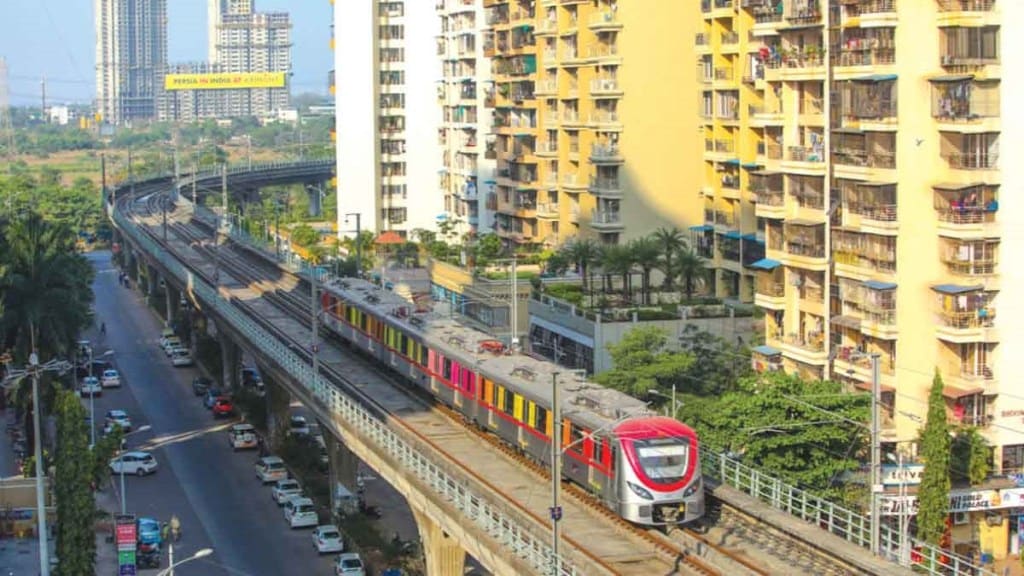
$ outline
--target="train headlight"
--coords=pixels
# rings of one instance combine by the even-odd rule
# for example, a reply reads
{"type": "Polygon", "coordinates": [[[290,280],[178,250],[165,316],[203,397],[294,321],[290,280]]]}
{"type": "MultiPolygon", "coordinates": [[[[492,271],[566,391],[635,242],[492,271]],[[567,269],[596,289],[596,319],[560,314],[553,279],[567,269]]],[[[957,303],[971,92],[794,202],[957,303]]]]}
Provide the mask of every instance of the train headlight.
{"type": "Polygon", "coordinates": [[[699,491],[702,487],[702,479],[698,479],[685,490],[682,497],[689,497],[699,491]]]}
{"type": "Polygon", "coordinates": [[[627,481],[626,484],[635,495],[643,499],[648,500],[653,500],[654,498],[652,494],[648,490],[641,486],[632,483],[627,481]]]}

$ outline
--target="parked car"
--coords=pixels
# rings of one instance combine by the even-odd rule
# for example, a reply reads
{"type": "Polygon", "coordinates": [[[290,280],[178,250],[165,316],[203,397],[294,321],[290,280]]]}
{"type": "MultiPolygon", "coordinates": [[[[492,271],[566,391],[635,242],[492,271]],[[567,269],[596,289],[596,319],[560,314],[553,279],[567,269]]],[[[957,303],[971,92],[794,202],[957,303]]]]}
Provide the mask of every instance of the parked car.
{"type": "Polygon", "coordinates": [[[137,536],[138,550],[143,553],[149,553],[159,551],[162,541],[160,521],[147,517],[142,517],[137,520],[137,536]]]}
{"type": "Polygon", "coordinates": [[[271,491],[271,497],[279,506],[283,506],[288,499],[302,494],[302,490],[301,486],[297,480],[288,478],[277,481],[271,491]]]}
{"type": "Polygon", "coordinates": [[[258,445],[256,431],[252,425],[243,423],[232,426],[229,432],[229,442],[234,450],[249,449],[256,448],[258,445]]]}
{"type": "Polygon", "coordinates": [[[181,340],[177,336],[173,336],[164,340],[164,341],[161,345],[167,356],[170,356],[173,350],[177,348],[181,348],[182,344],[181,340]]]}
{"type": "Polygon", "coordinates": [[[142,476],[156,472],[158,465],[156,460],[149,452],[135,451],[122,453],[109,461],[109,467],[112,473],[117,474],[134,474],[142,476]]]}
{"type": "Polygon", "coordinates": [[[192,384],[192,389],[195,396],[205,396],[213,384],[212,380],[208,378],[200,376],[193,379],[192,384]]]}
{"type": "Polygon", "coordinates": [[[160,337],[158,342],[161,347],[165,346],[166,342],[169,338],[176,337],[175,333],[173,329],[168,327],[162,329],[160,337]]]}
{"type": "Polygon", "coordinates": [[[256,476],[260,479],[263,484],[267,484],[288,478],[288,473],[283,461],[280,457],[274,456],[268,456],[260,459],[255,465],[256,471],[256,476]]]}
{"type": "Polygon", "coordinates": [[[231,398],[226,396],[223,396],[216,399],[211,409],[214,417],[223,417],[232,415],[234,412],[233,404],[231,398]]]}
{"type": "Polygon", "coordinates": [[[335,565],[335,572],[336,576],[366,576],[365,568],[358,553],[342,553],[337,558],[335,565]]]}
{"type": "Polygon", "coordinates": [[[298,415],[294,415],[290,417],[289,431],[291,435],[300,436],[308,436],[310,432],[310,429],[307,421],[305,417],[298,415]]]}
{"type": "Polygon", "coordinates": [[[204,406],[209,409],[211,409],[218,398],[224,396],[223,391],[218,387],[209,387],[204,398],[204,406]]]}
{"type": "Polygon", "coordinates": [[[284,514],[291,528],[299,528],[304,527],[317,526],[319,522],[319,517],[314,504],[310,498],[295,496],[286,501],[284,514]]]}
{"type": "Polygon", "coordinates": [[[119,372],[115,369],[108,369],[103,371],[101,380],[101,384],[103,388],[112,387],[121,387],[121,382],[119,372]]]}
{"type": "Polygon", "coordinates": [[[319,554],[334,553],[339,553],[343,551],[344,547],[342,538],[338,528],[332,525],[320,525],[314,531],[312,537],[314,546],[319,554]]]}
{"type": "Polygon", "coordinates": [[[98,396],[102,396],[103,391],[99,379],[92,377],[85,377],[80,387],[80,395],[83,397],[98,396]]]}
{"type": "Polygon", "coordinates": [[[113,430],[114,426],[119,426],[123,432],[130,432],[132,428],[132,424],[130,419],[126,412],[122,410],[109,410],[106,415],[104,429],[104,433],[108,434],[113,430]]]}
{"type": "Polygon", "coordinates": [[[77,378],[82,379],[98,374],[102,375],[105,371],[113,368],[113,366],[110,362],[103,360],[93,360],[91,364],[86,357],[84,360],[81,360],[76,370],[77,378]]]}
{"type": "Polygon", "coordinates": [[[171,357],[172,365],[178,367],[192,366],[194,362],[189,351],[183,348],[179,348],[172,351],[171,357]]]}

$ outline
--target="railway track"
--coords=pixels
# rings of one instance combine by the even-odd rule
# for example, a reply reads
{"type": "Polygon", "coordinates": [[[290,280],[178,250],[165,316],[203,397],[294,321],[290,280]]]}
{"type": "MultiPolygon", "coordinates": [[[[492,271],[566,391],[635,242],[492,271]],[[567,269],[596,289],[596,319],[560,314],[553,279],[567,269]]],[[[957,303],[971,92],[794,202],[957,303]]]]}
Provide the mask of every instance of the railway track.
{"type": "MultiPolygon", "coordinates": [[[[648,573],[669,574],[809,574],[833,576],[857,573],[777,531],[769,530],[731,508],[723,507],[708,533],[702,534],[690,528],[674,529],[667,534],[635,526],[624,521],[579,487],[563,482],[563,492],[575,503],[612,525],[624,535],[643,543],[663,565],[648,573]]],[[[182,223],[176,214],[169,226],[177,237],[185,239],[193,250],[219,261],[222,269],[251,288],[256,286],[264,299],[307,326],[311,322],[307,281],[296,276],[291,286],[280,287],[280,280],[271,280],[282,275],[282,269],[260,253],[257,265],[250,260],[252,249],[241,244],[242,255],[237,249],[238,245],[229,239],[216,253],[207,244],[214,231],[209,224],[195,219],[182,223]],[[302,295],[294,293],[303,288],[308,292],[302,295]]],[[[454,410],[416,394],[421,406],[457,425],[532,474],[538,482],[550,483],[550,476],[546,468],[526,458],[491,434],[468,423],[454,410]]],[[[345,360],[357,363],[406,393],[415,392],[391,375],[379,374],[379,363],[351,350],[345,360]]],[[[146,201],[146,213],[138,216],[151,217],[160,212],[163,196],[154,194],[146,201]]],[[[347,383],[346,390],[353,388],[346,377],[332,367],[322,366],[332,384],[347,383]]],[[[271,326],[279,336],[291,342],[294,351],[309,359],[309,354],[304,345],[271,326]]],[[[208,281],[214,281],[203,270],[194,270],[208,281]]],[[[605,564],[610,573],[621,573],[613,566],[605,564]]],[[[531,513],[542,526],[547,522],[531,513]]]]}

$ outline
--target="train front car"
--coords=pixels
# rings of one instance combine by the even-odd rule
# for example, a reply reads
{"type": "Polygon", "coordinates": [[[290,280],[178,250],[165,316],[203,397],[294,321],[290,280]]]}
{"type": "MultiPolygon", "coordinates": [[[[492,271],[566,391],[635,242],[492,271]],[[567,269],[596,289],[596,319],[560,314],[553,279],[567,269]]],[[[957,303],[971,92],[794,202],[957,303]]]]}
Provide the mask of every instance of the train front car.
{"type": "Polygon", "coordinates": [[[704,495],[699,457],[699,448],[696,433],[689,427],[671,418],[653,416],[630,419],[613,429],[618,445],[617,456],[619,513],[625,520],[644,525],[671,525],[691,522],[704,516],[704,495]]]}

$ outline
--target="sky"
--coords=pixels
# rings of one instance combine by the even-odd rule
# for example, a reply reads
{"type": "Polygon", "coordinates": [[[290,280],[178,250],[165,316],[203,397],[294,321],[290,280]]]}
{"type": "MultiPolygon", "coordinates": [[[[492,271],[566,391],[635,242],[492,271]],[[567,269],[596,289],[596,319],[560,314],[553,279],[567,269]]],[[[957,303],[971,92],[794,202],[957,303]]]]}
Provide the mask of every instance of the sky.
{"type": "MultiPolygon", "coordinates": [[[[93,0],[0,0],[0,56],[7,59],[12,105],[41,102],[41,78],[46,75],[48,103],[90,103],[95,96],[95,48],[93,16],[93,0]]],[[[257,11],[290,11],[293,25],[293,93],[312,92],[326,94],[327,75],[333,64],[333,57],[329,48],[331,9],[329,0],[255,0],[257,11]]],[[[171,62],[206,60],[207,47],[206,32],[207,0],[167,0],[169,25],[168,56],[171,62]]]]}

